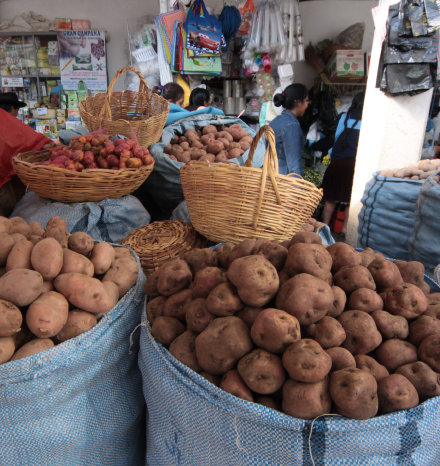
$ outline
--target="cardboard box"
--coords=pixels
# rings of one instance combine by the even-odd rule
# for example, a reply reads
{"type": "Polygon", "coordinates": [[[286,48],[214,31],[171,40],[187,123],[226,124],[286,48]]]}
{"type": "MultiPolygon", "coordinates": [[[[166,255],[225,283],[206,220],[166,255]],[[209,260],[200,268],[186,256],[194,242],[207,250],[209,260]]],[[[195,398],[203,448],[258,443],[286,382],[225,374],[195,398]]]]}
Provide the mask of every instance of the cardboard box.
{"type": "Polygon", "coordinates": [[[350,78],[361,79],[365,76],[364,61],[364,52],[361,50],[336,50],[327,63],[327,70],[329,77],[332,81],[338,78],[350,78]]]}
{"type": "Polygon", "coordinates": [[[84,19],[72,19],[72,24],[71,22],[72,30],[90,30],[91,28],[91,24],[90,20],[84,19]]]}

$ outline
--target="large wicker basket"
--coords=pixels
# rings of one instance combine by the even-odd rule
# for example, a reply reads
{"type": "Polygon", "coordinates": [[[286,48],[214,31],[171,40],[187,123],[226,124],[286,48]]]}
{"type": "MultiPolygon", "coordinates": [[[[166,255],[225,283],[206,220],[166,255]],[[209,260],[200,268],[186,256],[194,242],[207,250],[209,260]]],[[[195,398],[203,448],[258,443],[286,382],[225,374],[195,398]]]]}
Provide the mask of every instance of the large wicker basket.
{"type": "Polygon", "coordinates": [[[279,175],[278,170],[278,161],[275,148],[275,134],[270,126],[263,126],[252,141],[249,157],[243,167],[232,163],[211,163],[207,161],[191,161],[182,167],[180,173],[182,186],[192,223],[195,229],[210,240],[220,242],[226,241],[237,243],[247,238],[259,238],[285,240],[289,239],[302,228],[313,213],[322,197],[322,191],[309,182],[296,175],[279,175]],[[268,141],[263,168],[252,167],[252,160],[258,141],[264,133],[268,141]]]}
{"type": "Polygon", "coordinates": [[[171,259],[180,257],[185,253],[195,248],[206,247],[207,243],[206,239],[199,235],[191,225],[177,220],[167,220],[163,221],[157,221],[132,231],[129,236],[120,243],[134,250],[140,259],[142,267],[146,275],[150,274],[164,262],[171,259]]]}
{"type": "Polygon", "coordinates": [[[135,68],[127,66],[118,70],[111,82],[106,93],[99,93],[89,97],[79,103],[79,110],[82,118],[89,131],[94,131],[104,127],[110,136],[121,134],[132,139],[136,135],[138,142],[141,146],[147,147],[159,141],[168,116],[169,104],[164,98],[150,91],[142,74],[135,68]],[[128,90],[120,91],[112,91],[118,78],[127,71],[132,71],[140,77],[139,91],[128,90]]]}
{"type": "Polygon", "coordinates": [[[77,202],[100,201],[106,198],[117,198],[129,194],[137,189],[147,178],[154,168],[154,163],[137,168],[115,170],[103,169],[89,169],[79,172],[47,165],[40,165],[36,163],[49,159],[49,150],[28,152],[19,154],[12,159],[12,164],[18,176],[25,186],[42,197],[64,202],[77,202]]]}

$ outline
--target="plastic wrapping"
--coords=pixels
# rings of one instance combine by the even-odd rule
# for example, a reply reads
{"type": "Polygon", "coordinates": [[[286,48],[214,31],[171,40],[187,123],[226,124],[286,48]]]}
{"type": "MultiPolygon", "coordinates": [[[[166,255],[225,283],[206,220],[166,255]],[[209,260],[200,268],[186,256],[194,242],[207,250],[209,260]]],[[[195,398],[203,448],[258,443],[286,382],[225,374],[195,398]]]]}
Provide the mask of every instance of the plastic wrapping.
{"type": "Polygon", "coordinates": [[[428,26],[429,31],[432,32],[436,28],[440,28],[440,0],[423,0],[424,5],[425,7],[426,15],[428,26]]]}

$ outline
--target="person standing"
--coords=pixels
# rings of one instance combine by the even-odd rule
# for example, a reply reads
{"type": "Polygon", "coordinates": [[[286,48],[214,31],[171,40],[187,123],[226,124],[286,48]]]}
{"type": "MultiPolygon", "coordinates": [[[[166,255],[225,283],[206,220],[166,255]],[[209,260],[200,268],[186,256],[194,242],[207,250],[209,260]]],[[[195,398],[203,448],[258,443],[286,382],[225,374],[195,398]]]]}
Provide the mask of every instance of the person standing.
{"type": "Polygon", "coordinates": [[[298,118],[302,116],[308,107],[309,103],[307,88],[303,84],[295,83],[286,87],[284,91],[274,96],[274,105],[283,107],[282,113],[272,120],[270,125],[274,131],[279,167],[279,173],[284,175],[292,173],[303,175],[302,151],[304,146],[305,140],[298,118]]]}
{"type": "Polygon", "coordinates": [[[364,101],[364,92],[355,95],[353,99],[350,107],[346,113],[342,113],[339,118],[333,146],[329,152],[331,161],[324,174],[322,184],[324,205],[323,218],[323,222],[329,225],[337,204],[341,204],[346,206],[345,210],[344,223],[342,230],[343,237],[346,233],[348,220],[348,208],[350,201],[354,174],[355,162],[361,124],[362,113],[364,101]]]}

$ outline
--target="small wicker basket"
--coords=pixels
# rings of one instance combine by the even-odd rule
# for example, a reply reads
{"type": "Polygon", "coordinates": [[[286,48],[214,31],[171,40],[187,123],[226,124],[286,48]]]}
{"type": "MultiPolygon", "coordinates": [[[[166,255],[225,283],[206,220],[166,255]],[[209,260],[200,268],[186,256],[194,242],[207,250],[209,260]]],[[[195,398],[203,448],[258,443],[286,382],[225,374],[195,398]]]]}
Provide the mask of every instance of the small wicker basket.
{"type": "Polygon", "coordinates": [[[243,167],[232,163],[211,163],[207,161],[191,161],[182,167],[180,173],[182,186],[192,223],[195,229],[211,241],[220,242],[226,241],[236,243],[248,238],[276,239],[282,241],[289,239],[302,228],[313,213],[322,197],[322,191],[298,175],[279,175],[278,170],[278,162],[275,146],[275,134],[270,126],[263,126],[252,141],[249,157],[243,167]],[[264,133],[268,141],[263,168],[252,167],[253,156],[259,140],[264,133]]]}
{"type": "Polygon", "coordinates": [[[115,170],[103,169],[89,169],[79,172],[47,165],[40,165],[35,162],[43,162],[49,158],[49,151],[34,151],[19,154],[12,159],[12,164],[17,175],[26,187],[42,197],[63,202],[93,202],[100,201],[106,198],[118,198],[134,191],[148,178],[154,167],[154,163],[137,168],[115,170]]]}
{"type": "Polygon", "coordinates": [[[191,225],[181,221],[175,220],[167,220],[163,221],[157,221],[132,231],[129,236],[120,243],[134,250],[139,257],[145,274],[148,275],[152,273],[164,262],[171,259],[178,258],[187,252],[195,248],[206,247],[207,243],[206,239],[199,235],[191,225]]]}
{"type": "Polygon", "coordinates": [[[136,136],[139,145],[147,147],[159,141],[168,116],[169,102],[157,94],[150,91],[144,78],[140,71],[133,67],[128,66],[118,70],[111,82],[106,93],[98,93],[83,100],[79,105],[79,110],[82,118],[89,131],[95,131],[104,127],[110,136],[120,134],[132,139],[136,136]],[[118,78],[127,71],[132,71],[140,77],[139,91],[128,90],[120,91],[112,91],[118,78]]]}

